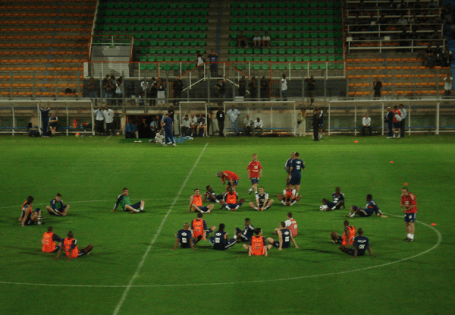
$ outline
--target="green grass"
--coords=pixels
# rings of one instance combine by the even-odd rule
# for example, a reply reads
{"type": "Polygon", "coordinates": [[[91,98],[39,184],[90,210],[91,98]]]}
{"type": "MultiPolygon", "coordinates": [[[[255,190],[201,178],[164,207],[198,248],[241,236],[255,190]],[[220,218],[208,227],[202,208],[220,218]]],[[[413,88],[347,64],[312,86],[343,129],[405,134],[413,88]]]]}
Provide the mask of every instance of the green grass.
{"type": "Polygon", "coordinates": [[[277,138],[263,139],[214,137],[188,141],[176,148],[124,141],[119,136],[106,140],[102,137],[30,139],[29,137],[0,137],[1,189],[4,195],[0,209],[0,314],[112,314],[163,220],[164,224],[122,305],[119,314],[205,313],[234,314],[247,311],[254,314],[275,313],[342,314],[349,313],[385,314],[393,310],[393,314],[450,314],[455,310],[451,301],[455,279],[453,274],[454,240],[451,194],[455,172],[455,141],[453,136],[414,136],[399,140],[379,138],[327,137],[320,143],[314,143],[308,138],[277,138]],[[249,217],[255,227],[263,228],[265,236],[272,236],[272,231],[291,209],[299,226],[298,249],[271,250],[269,257],[248,257],[239,243],[227,252],[212,251],[207,242],[200,242],[194,252],[187,250],[170,251],[174,243],[174,233],[196,216],[187,212],[189,198],[194,188],[204,189],[210,183],[218,193],[223,188],[215,173],[227,169],[240,175],[239,194],[249,201],[246,168],[252,153],[257,153],[264,169],[260,183],[273,198],[284,189],[285,176],[283,164],[293,150],[299,151],[308,168],[303,173],[300,203],[290,208],[276,204],[264,213],[253,212],[246,204],[236,212],[215,209],[211,214],[203,216],[209,225],[226,224],[227,231],[231,236],[236,226],[242,228],[245,217],[249,217]],[[356,260],[342,253],[330,241],[330,231],[341,232],[347,210],[319,212],[320,198],[330,198],[335,186],[340,186],[349,204],[365,205],[365,194],[371,193],[380,207],[389,217],[352,218],[351,224],[364,229],[376,258],[362,257],[356,260]],[[53,261],[54,254],[42,254],[40,242],[45,229],[49,224],[60,237],[72,230],[81,248],[91,243],[95,245],[92,255],[68,262],[64,259],[53,261]],[[66,218],[49,217],[44,226],[21,227],[18,221],[20,206],[29,194],[35,197],[35,207],[44,208],[57,192],[62,193],[64,202],[72,206],[66,218]],[[402,242],[406,234],[399,205],[401,189],[405,182],[417,198],[419,211],[415,243],[402,242]],[[134,215],[121,212],[110,212],[122,187],[129,187],[131,201],[144,200],[146,213],[134,215]],[[428,250],[438,244],[438,231],[421,223],[432,224],[442,235],[442,243],[427,253],[405,260],[428,250]],[[185,186],[181,187],[207,142],[207,147],[185,186]],[[168,217],[164,219],[181,188],[181,193],[168,217]]]}

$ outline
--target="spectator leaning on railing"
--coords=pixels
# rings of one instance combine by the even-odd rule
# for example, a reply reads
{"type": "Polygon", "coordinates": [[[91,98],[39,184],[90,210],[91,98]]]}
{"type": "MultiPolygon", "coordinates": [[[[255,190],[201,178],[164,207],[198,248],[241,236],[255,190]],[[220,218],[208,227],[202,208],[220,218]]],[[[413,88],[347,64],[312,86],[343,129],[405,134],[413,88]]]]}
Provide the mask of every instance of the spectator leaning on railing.
{"type": "Polygon", "coordinates": [[[400,104],[399,107],[399,109],[401,113],[400,131],[400,135],[402,139],[403,138],[405,133],[405,120],[407,116],[407,112],[403,104],[400,104]]]}
{"type": "Polygon", "coordinates": [[[446,74],[448,75],[444,78],[444,84],[445,96],[450,96],[452,94],[453,88],[453,79],[450,74],[446,74]]]}

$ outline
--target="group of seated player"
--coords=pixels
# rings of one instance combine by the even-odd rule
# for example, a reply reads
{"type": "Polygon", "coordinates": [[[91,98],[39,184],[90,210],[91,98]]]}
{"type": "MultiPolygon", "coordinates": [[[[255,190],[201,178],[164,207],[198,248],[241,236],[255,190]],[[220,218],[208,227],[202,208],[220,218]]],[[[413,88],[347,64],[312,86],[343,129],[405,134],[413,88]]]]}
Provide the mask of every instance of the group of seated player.
{"type": "MultiPolygon", "coordinates": [[[[24,226],[39,225],[44,224],[45,217],[42,216],[42,213],[40,207],[33,210],[34,196],[28,196],[26,201],[22,204],[21,214],[19,218],[19,222],[21,222],[23,227],[24,226]]],[[[66,216],[70,206],[69,204],[65,205],[60,197],[62,197],[60,193],[57,193],[54,199],[51,200],[49,206],[46,206],[46,209],[50,215],[57,216],[66,216]]]]}
{"type": "Polygon", "coordinates": [[[208,228],[207,222],[203,219],[203,215],[200,211],[195,219],[190,224],[185,223],[182,229],[177,232],[176,236],[176,240],[173,251],[180,245],[181,248],[190,248],[195,251],[195,246],[200,240],[209,241],[213,250],[226,250],[232,247],[238,242],[244,243],[243,248],[247,251],[249,256],[254,255],[254,256],[261,255],[268,256],[268,252],[273,246],[280,250],[290,247],[291,241],[297,249],[298,247],[294,238],[298,233],[297,222],[292,218],[292,213],[288,213],[286,221],[280,223],[279,228],[276,228],[274,232],[278,237],[277,241],[271,237],[264,238],[262,228],[254,228],[249,218],[245,218],[245,225],[243,229],[237,228],[235,230],[233,238],[229,238],[229,234],[225,230],[225,224],[220,223],[217,231],[215,225],[208,228]],[[213,236],[209,237],[212,232],[213,236]]]}
{"type": "Polygon", "coordinates": [[[91,244],[81,250],[79,250],[77,246],[77,242],[72,231],[69,231],[66,238],[61,238],[53,232],[53,227],[49,226],[46,233],[45,231],[42,241],[42,251],[48,253],[57,253],[57,255],[54,260],[60,259],[59,258],[63,249],[69,261],[74,258],[83,257],[81,256],[89,255],[92,250],[94,246],[91,244]]]}

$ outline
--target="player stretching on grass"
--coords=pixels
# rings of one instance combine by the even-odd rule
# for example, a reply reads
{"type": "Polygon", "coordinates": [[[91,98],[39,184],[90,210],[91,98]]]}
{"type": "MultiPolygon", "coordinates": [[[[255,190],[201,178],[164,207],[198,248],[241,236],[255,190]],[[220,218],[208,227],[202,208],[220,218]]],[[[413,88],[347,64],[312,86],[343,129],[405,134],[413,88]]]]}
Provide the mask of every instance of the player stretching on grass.
{"type": "Polygon", "coordinates": [[[46,210],[52,215],[57,216],[66,216],[68,209],[69,211],[70,206],[69,204],[65,205],[64,205],[62,200],[61,197],[62,197],[60,193],[57,193],[55,198],[50,201],[50,206],[46,206],[46,210]]]}
{"type": "Polygon", "coordinates": [[[375,213],[380,216],[385,218],[388,216],[383,215],[382,211],[381,211],[376,203],[372,198],[372,194],[367,194],[366,199],[367,203],[364,209],[361,208],[354,205],[352,206],[350,210],[350,214],[346,215],[346,217],[353,217],[357,215],[361,217],[368,217],[375,213]]]}
{"type": "Polygon", "coordinates": [[[192,233],[189,229],[189,224],[185,223],[183,229],[180,229],[176,235],[176,239],[175,246],[170,250],[175,250],[180,243],[180,248],[191,248],[194,252],[194,246],[192,238],[192,233]]]}
{"type": "Polygon", "coordinates": [[[237,240],[235,235],[234,238],[229,240],[229,234],[224,231],[225,229],[225,224],[220,224],[219,227],[218,231],[215,232],[213,237],[209,237],[209,241],[215,250],[225,250],[230,248],[236,244],[237,240]]]}
{"type": "Polygon", "coordinates": [[[344,231],[342,237],[340,236],[335,232],[331,232],[332,243],[337,243],[345,246],[353,244],[353,240],[356,234],[356,230],[354,226],[350,226],[348,221],[346,219],[344,222],[344,231]]]}
{"type": "Polygon", "coordinates": [[[257,192],[257,188],[258,182],[260,177],[262,177],[262,168],[261,164],[257,159],[257,154],[253,154],[252,156],[252,160],[248,165],[247,169],[248,175],[248,179],[252,180],[251,181],[252,186],[249,190],[249,194],[250,194],[254,191],[256,194],[257,192]]]}
{"type": "Polygon", "coordinates": [[[285,221],[280,223],[280,228],[276,228],[274,234],[277,234],[279,239],[276,241],[272,238],[271,237],[267,238],[267,240],[271,245],[268,246],[273,246],[278,248],[278,250],[282,251],[282,248],[289,248],[290,246],[291,241],[292,241],[296,249],[298,247],[295,240],[292,235],[291,231],[287,228],[286,229],[286,225],[285,221]]]}
{"type": "Polygon", "coordinates": [[[40,208],[33,210],[32,207],[34,200],[33,196],[29,196],[25,202],[23,203],[21,215],[19,219],[22,223],[22,226],[27,226],[36,224],[40,225],[45,223],[41,221],[46,219],[42,217],[40,208]]]}
{"type": "Polygon", "coordinates": [[[190,203],[188,212],[192,211],[203,213],[210,213],[214,206],[213,204],[209,204],[208,206],[203,206],[202,195],[200,195],[199,189],[195,188],[194,193],[190,198],[190,203]]]}
{"type": "Polygon", "coordinates": [[[372,257],[376,257],[372,252],[369,244],[369,240],[367,237],[363,236],[363,229],[359,228],[357,234],[358,232],[358,236],[355,237],[353,243],[353,247],[355,248],[347,248],[346,246],[342,245],[339,246],[339,249],[343,252],[349,255],[353,255],[353,258],[357,258],[357,256],[363,256],[365,255],[365,251],[368,250],[368,251],[371,256],[372,257]]]}
{"type": "Polygon", "coordinates": [[[239,176],[233,172],[227,170],[223,172],[217,172],[216,176],[220,178],[221,178],[223,186],[227,180],[226,192],[227,190],[228,192],[229,187],[233,187],[233,188],[235,192],[235,189],[238,184],[239,180],[239,176]]]}
{"type": "Polygon", "coordinates": [[[145,204],[143,200],[132,205],[131,206],[130,198],[128,192],[128,188],[123,188],[122,193],[122,194],[118,196],[117,201],[112,211],[116,211],[117,207],[120,205],[121,208],[125,211],[132,213],[145,212],[144,210],[144,206],[145,204]]]}
{"type": "Polygon", "coordinates": [[[403,188],[401,198],[401,205],[402,209],[405,213],[404,218],[407,234],[407,237],[403,240],[410,242],[414,240],[415,227],[414,223],[416,218],[417,208],[416,198],[414,194],[410,193],[407,188],[403,188]]]}
{"type": "Polygon", "coordinates": [[[301,199],[301,197],[300,195],[296,197],[296,190],[292,188],[292,185],[288,183],[286,188],[287,189],[283,190],[283,195],[279,194],[277,194],[277,196],[281,203],[286,206],[291,206],[293,205],[301,199]]]}
{"type": "Polygon", "coordinates": [[[217,226],[213,226],[209,229],[207,228],[207,224],[205,220],[201,219],[203,218],[203,214],[201,213],[197,213],[197,218],[192,221],[191,226],[193,233],[194,241],[194,245],[196,245],[202,238],[205,242],[207,239],[207,235],[215,231],[216,227],[217,226]]]}
{"type": "Polygon", "coordinates": [[[211,185],[207,185],[209,186],[206,186],[206,193],[204,193],[204,200],[207,201],[219,203],[223,200],[223,194],[216,194],[211,185]]]}
{"type": "Polygon", "coordinates": [[[335,189],[335,193],[332,194],[333,202],[331,202],[328,200],[323,198],[322,201],[323,205],[320,209],[322,210],[320,211],[329,211],[339,209],[343,206],[345,209],[345,205],[344,194],[340,192],[340,187],[336,187],[335,189]]]}
{"type": "Polygon", "coordinates": [[[224,203],[223,203],[221,208],[226,208],[226,209],[231,211],[235,211],[243,204],[245,200],[241,198],[239,202],[238,199],[238,195],[235,191],[233,187],[231,186],[228,191],[229,192],[224,195],[224,203]]]}
{"type": "Polygon", "coordinates": [[[249,205],[253,208],[258,211],[263,211],[269,209],[272,205],[274,200],[273,199],[269,199],[269,194],[265,192],[263,187],[259,187],[259,193],[256,192],[255,196],[256,198],[256,204],[252,203],[254,202],[249,202],[249,205]]]}
{"type": "Polygon", "coordinates": [[[68,258],[69,262],[72,258],[76,258],[84,256],[89,254],[92,250],[94,246],[90,244],[85,248],[81,250],[78,250],[77,244],[77,240],[75,239],[72,231],[69,231],[66,238],[64,238],[60,245],[60,247],[56,257],[54,260],[58,260],[63,248],[65,251],[65,253],[68,258]]]}

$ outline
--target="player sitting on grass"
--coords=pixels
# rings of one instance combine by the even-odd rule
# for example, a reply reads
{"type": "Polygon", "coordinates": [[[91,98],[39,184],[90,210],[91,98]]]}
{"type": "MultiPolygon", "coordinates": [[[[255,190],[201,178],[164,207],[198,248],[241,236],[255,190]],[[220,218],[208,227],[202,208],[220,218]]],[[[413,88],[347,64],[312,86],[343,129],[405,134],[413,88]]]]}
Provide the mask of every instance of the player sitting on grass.
{"type": "Polygon", "coordinates": [[[216,176],[220,178],[221,178],[222,183],[224,186],[227,181],[226,191],[228,191],[230,187],[234,187],[233,188],[235,192],[235,189],[238,184],[239,180],[239,176],[233,172],[227,170],[223,172],[217,172],[216,176]]]}
{"type": "Polygon", "coordinates": [[[72,231],[69,231],[66,238],[64,238],[60,245],[60,247],[56,257],[54,260],[60,259],[59,258],[63,248],[68,259],[69,262],[72,258],[76,258],[87,255],[91,252],[94,246],[90,244],[85,248],[81,250],[78,250],[77,244],[77,240],[75,239],[72,231]]]}
{"type": "Polygon", "coordinates": [[[46,206],[46,210],[52,215],[57,216],[66,216],[68,209],[69,211],[70,205],[64,205],[62,200],[61,197],[62,197],[60,193],[57,193],[55,198],[50,201],[50,206],[46,206]]]}
{"type": "Polygon", "coordinates": [[[354,226],[350,226],[348,221],[346,219],[344,222],[344,231],[342,237],[340,236],[335,232],[331,232],[332,243],[337,243],[345,246],[353,244],[353,240],[356,234],[356,229],[354,226]]]}
{"type": "Polygon", "coordinates": [[[180,229],[176,235],[176,239],[175,246],[170,250],[174,250],[178,248],[177,247],[179,244],[181,248],[191,248],[194,252],[194,246],[192,238],[192,233],[189,229],[189,224],[185,223],[183,227],[185,228],[181,229],[180,229]]]}
{"type": "Polygon", "coordinates": [[[190,203],[188,212],[192,211],[203,213],[210,213],[214,206],[213,204],[209,204],[208,206],[203,206],[202,195],[201,196],[198,188],[196,188],[195,190],[194,188],[194,193],[190,198],[190,203]]]}
{"type": "Polygon", "coordinates": [[[239,229],[241,228],[236,228],[236,235],[238,240],[244,242],[250,242],[251,239],[254,234],[253,234],[255,229],[252,225],[249,218],[245,218],[245,226],[243,230],[239,229]]]}
{"type": "Polygon", "coordinates": [[[204,200],[207,201],[219,203],[223,200],[223,194],[216,194],[211,185],[207,185],[209,186],[206,186],[206,193],[204,193],[204,200]]]}
{"type": "Polygon", "coordinates": [[[219,227],[218,231],[215,232],[213,237],[209,237],[209,241],[215,250],[225,250],[230,248],[236,244],[237,240],[235,235],[234,238],[229,240],[228,232],[227,234],[225,231],[225,224],[220,224],[219,227]]]}
{"type": "Polygon", "coordinates": [[[382,217],[386,217],[388,216],[384,216],[382,212],[379,208],[376,203],[372,198],[372,194],[368,194],[366,197],[367,205],[366,203],[365,209],[363,209],[354,205],[352,206],[350,210],[350,214],[346,215],[348,217],[353,217],[357,215],[361,217],[368,217],[372,215],[374,213],[376,213],[376,215],[380,215],[382,217]]]}
{"type": "Polygon", "coordinates": [[[282,248],[286,248],[290,247],[290,245],[291,241],[292,241],[296,249],[298,247],[295,240],[292,235],[291,231],[287,228],[286,229],[286,225],[285,221],[280,223],[280,228],[276,228],[275,231],[279,238],[277,242],[272,238],[271,237],[267,238],[267,241],[271,244],[269,248],[270,250],[271,246],[273,246],[278,248],[278,250],[282,250],[282,248]]]}
{"type": "Polygon", "coordinates": [[[116,211],[117,207],[120,205],[121,208],[125,211],[132,213],[145,212],[144,210],[144,206],[145,204],[143,200],[132,205],[131,206],[130,198],[128,192],[128,188],[123,188],[122,193],[122,194],[118,196],[117,201],[112,211],[116,211]]]}
{"type": "Polygon", "coordinates": [[[205,220],[201,219],[203,218],[203,214],[198,212],[197,217],[197,218],[193,220],[191,224],[191,228],[193,232],[194,241],[194,245],[196,245],[202,238],[205,242],[207,239],[207,235],[215,231],[216,227],[217,226],[213,226],[209,229],[207,228],[207,224],[205,220]]]}
{"type": "Polygon", "coordinates": [[[291,206],[293,205],[301,199],[301,195],[300,195],[296,197],[296,190],[292,188],[292,185],[288,183],[286,188],[287,189],[283,190],[283,195],[279,194],[277,194],[277,196],[281,203],[286,206],[291,206]]]}
{"type": "Polygon", "coordinates": [[[55,242],[61,243],[62,239],[57,235],[53,233],[53,227],[49,226],[47,230],[48,231],[44,233],[42,241],[42,251],[44,252],[51,253],[58,252],[60,248],[60,246],[55,244],[57,243],[55,242]]]}
{"type": "Polygon", "coordinates": [[[323,205],[320,208],[321,211],[329,211],[339,209],[343,206],[345,209],[345,205],[344,194],[340,192],[340,187],[336,187],[335,189],[335,193],[332,194],[333,202],[331,202],[328,200],[323,198],[322,201],[323,205]]]}
{"type": "Polygon", "coordinates": [[[233,187],[231,186],[228,191],[229,192],[224,195],[224,203],[222,203],[222,207],[220,208],[225,208],[230,211],[235,211],[243,204],[245,200],[241,198],[239,202],[238,199],[238,195],[235,191],[233,187]]]}
{"type": "Polygon", "coordinates": [[[372,257],[376,257],[372,252],[369,244],[369,240],[367,237],[363,236],[363,229],[359,228],[357,234],[358,232],[358,236],[355,237],[353,243],[353,247],[355,248],[348,248],[344,245],[340,245],[339,248],[341,251],[345,253],[353,256],[353,258],[357,258],[357,256],[363,256],[365,255],[365,251],[368,250],[368,251],[371,256],[372,257]]]}
{"type": "Polygon", "coordinates": [[[23,203],[21,216],[18,220],[22,222],[22,226],[25,226],[37,224],[40,225],[45,223],[41,221],[46,219],[42,217],[40,208],[33,210],[32,207],[34,200],[33,196],[29,196],[25,202],[23,203]]]}
{"type": "Polygon", "coordinates": [[[256,198],[256,204],[252,203],[254,202],[249,202],[249,205],[254,209],[258,211],[263,211],[269,209],[272,205],[274,200],[273,199],[269,199],[269,194],[265,192],[263,187],[259,187],[259,193],[256,192],[255,196],[256,198]]]}
{"type": "Polygon", "coordinates": [[[262,229],[260,228],[256,228],[255,231],[256,236],[253,236],[250,242],[250,245],[247,246],[248,250],[248,255],[250,256],[254,255],[255,256],[262,256],[260,255],[268,256],[268,251],[271,247],[271,245],[267,245],[265,239],[262,235],[262,229]]]}

